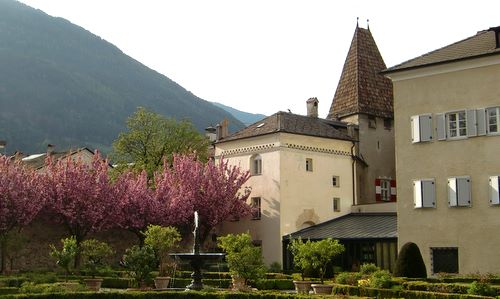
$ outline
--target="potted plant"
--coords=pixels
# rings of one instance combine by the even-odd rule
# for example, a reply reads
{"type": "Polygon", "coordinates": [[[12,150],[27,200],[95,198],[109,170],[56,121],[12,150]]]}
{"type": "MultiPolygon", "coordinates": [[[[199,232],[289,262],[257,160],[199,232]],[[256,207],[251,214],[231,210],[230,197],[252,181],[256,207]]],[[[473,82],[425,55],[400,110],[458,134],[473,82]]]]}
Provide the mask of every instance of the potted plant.
{"type": "Polygon", "coordinates": [[[265,277],[266,268],[264,264],[260,248],[253,245],[251,236],[247,233],[236,235],[230,234],[226,236],[218,238],[218,246],[226,252],[226,261],[232,277],[233,289],[241,291],[250,290],[250,288],[248,284],[249,280],[256,280],[265,277]]]}
{"type": "Polygon", "coordinates": [[[122,259],[122,264],[128,271],[129,275],[133,278],[136,285],[141,289],[146,289],[146,280],[150,278],[150,274],[156,267],[157,263],[157,259],[155,255],[154,249],[149,245],[145,245],[142,247],[135,245],[126,250],[124,255],[122,259]]]}
{"type": "Polygon", "coordinates": [[[71,274],[70,270],[70,266],[75,257],[78,248],[75,236],[68,237],[70,238],[61,239],[62,249],[58,250],[53,244],[50,244],[50,256],[56,259],[56,264],[64,269],[66,277],[71,274]]]}
{"type": "Polygon", "coordinates": [[[99,291],[102,283],[102,278],[95,278],[100,269],[106,265],[106,259],[115,253],[110,246],[106,243],[95,239],[90,239],[82,242],[81,247],[82,258],[84,259],[84,266],[90,273],[92,277],[91,279],[85,279],[84,281],[89,289],[93,291],[99,291]]]}
{"type": "Polygon", "coordinates": [[[144,234],[145,234],[145,238],[144,243],[150,246],[154,249],[159,267],[159,276],[154,279],[156,289],[167,289],[170,279],[168,269],[172,269],[171,265],[169,253],[177,244],[182,239],[177,229],[173,227],[163,227],[156,225],[150,225],[144,234]]]}
{"type": "MultiPolygon", "coordinates": [[[[295,265],[302,269],[302,276],[306,269],[311,269],[319,272],[321,284],[310,284],[316,294],[331,294],[333,286],[324,284],[324,276],[326,272],[327,266],[332,260],[336,256],[342,253],[345,249],[343,245],[338,242],[338,240],[333,240],[330,238],[329,238],[318,241],[312,242],[309,240],[303,243],[301,239],[293,240],[290,245],[290,248],[294,256],[294,261],[295,265]]],[[[306,283],[295,282],[297,292],[308,293],[310,289],[306,287],[306,283]]]]}

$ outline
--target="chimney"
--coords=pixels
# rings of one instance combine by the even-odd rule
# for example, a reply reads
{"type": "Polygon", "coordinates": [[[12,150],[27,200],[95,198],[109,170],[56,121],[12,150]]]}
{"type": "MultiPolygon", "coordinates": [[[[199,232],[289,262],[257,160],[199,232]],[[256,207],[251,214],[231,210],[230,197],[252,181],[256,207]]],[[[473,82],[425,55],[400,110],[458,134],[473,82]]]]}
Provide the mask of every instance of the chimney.
{"type": "Polygon", "coordinates": [[[54,148],[55,146],[51,144],[48,144],[47,147],[47,155],[51,155],[54,151],[54,148]]]}
{"type": "Polygon", "coordinates": [[[493,27],[488,29],[488,31],[493,31],[495,36],[495,47],[496,49],[500,48],[500,26],[496,27],[493,27]]]}
{"type": "Polygon", "coordinates": [[[216,128],[210,126],[206,128],[205,129],[206,133],[205,136],[212,142],[216,141],[217,138],[216,133],[216,128]]]}
{"type": "Polygon", "coordinates": [[[307,116],[317,118],[318,116],[318,104],[319,102],[317,98],[315,97],[311,98],[310,98],[306,101],[307,105],[307,116]]]}

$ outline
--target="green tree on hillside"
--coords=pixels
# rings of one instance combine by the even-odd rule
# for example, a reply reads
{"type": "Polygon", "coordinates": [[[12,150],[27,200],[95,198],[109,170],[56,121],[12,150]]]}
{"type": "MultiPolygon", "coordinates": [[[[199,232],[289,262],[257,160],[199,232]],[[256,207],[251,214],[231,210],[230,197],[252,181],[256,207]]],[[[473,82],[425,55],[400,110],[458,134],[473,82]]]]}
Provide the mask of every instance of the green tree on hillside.
{"type": "Polygon", "coordinates": [[[119,164],[118,171],[121,171],[128,166],[136,170],[146,170],[148,174],[148,178],[151,179],[155,171],[160,170],[163,164],[163,160],[171,161],[173,154],[195,154],[201,161],[206,161],[208,157],[208,149],[209,141],[195,129],[191,122],[187,121],[177,121],[174,119],[165,117],[152,111],[139,107],[135,113],[128,118],[127,123],[128,131],[120,134],[118,138],[113,144],[112,159],[119,164]]]}

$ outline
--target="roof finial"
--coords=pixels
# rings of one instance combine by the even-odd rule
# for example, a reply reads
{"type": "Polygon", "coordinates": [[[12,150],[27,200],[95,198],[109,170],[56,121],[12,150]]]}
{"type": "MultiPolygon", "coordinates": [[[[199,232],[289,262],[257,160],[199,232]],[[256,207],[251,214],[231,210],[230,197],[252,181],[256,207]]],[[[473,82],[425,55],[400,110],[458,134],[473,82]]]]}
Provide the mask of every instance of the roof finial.
{"type": "Polygon", "coordinates": [[[358,29],[359,25],[359,17],[357,17],[357,22],[356,26],[358,29]]]}
{"type": "Polygon", "coordinates": [[[367,19],[367,30],[370,31],[369,23],[369,19],[367,19]]]}

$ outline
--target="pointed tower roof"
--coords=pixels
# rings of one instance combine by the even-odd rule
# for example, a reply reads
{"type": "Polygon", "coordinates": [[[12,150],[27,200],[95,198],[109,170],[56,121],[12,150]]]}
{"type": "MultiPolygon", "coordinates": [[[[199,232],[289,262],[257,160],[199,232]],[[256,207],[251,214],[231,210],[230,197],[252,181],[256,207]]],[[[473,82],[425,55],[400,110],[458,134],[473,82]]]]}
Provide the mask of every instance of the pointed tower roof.
{"type": "Polygon", "coordinates": [[[380,72],[386,68],[386,66],[375,42],[369,29],[361,28],[357,25],[349,50],[331,107],[327,119],[334,119],[360,113],[382,117],[386,117],[393,118],[393,89],[391,80],[383,76],[380,72]]]}

